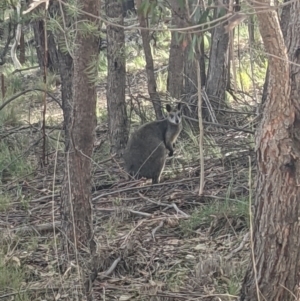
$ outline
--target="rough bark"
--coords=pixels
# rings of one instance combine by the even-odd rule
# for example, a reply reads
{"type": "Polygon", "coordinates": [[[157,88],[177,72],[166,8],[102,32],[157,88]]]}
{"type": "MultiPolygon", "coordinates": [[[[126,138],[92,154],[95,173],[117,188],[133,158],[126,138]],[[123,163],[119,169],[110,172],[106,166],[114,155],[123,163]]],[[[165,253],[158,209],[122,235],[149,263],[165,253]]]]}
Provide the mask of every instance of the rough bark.
{"type": "Polygon", "coordinates": [[[25,44],[24,32],[24,28],[22,28],[21,31],[20,41],[19,50],[19,60],[21,64],[24,64],[26,60],[25,51],[26,51],[25,44]]]}
{"type": "MultiPolygon", "coordinates": [[[[184,114],[194,118],[198,118],[198,113],[197,108],[198,104],[197,93],[198,90],[197,85],[197,70],[195,61],[189,58],[189,45],[185,50],[184,73],[184,90],[183,92],[186,103],[189,105],[189,108],[185,107],[184,110],[184,114]]],[[[201,87],[204,87],[206,82],[205,60],[204,49],[204,41],[205,40],[201,39],[200,46],[200,55],[197,50],[196,55],[200,65],[201,81],[201,87]]]]}
{"type": "MultiPolygon", "coordinates": [[[[38,20],[33,22],[33,27],[35,40],[36,50],[39,66],[42,70],[44,69],[45,45],[44,25],[44,21],[42,20],[38,20]]],[[[47,63],[48,61],[47,67],[50,71],[57,72],[59,71],[59,67],[58,56],[54,37],[52,32],[51,31],[47,31],[48,37],[48,56],[47,63]]]]}
{"type": "MultiPolygon", "coordinates": [[[[127,116],[125,100],[125,87],[126,71],[125,67],[126,63],[124,49],[125,51],[125,39],[124,28],[114,26],[107,24],[107,59],[108,63],[107,86],[107,91],[106,95],[107,97],[108,117],[109,133],[111,145],[111,153],[116,153],[119,157],[126,146],[128,138],[128,131],[127,116]]],[[[123,13],[122,3],[118,0],[106,0],[105,6],[106,8],[106,16],[114,23],[123,25],[123,13]]]]}
{"type": "MultiPolygon", "coordinates": [[[[184,39],[180,39],[180,33],[172,31],[171,35],[171,39],[169,59],[168,73],[167,84],[167,90],[170,94],[170,96],[175,98],[179,100],[181,98],[183,87],[183,81],[184,59],[184,49],[183,45],[184,39]]],[[[186,12],[185,5],[180,5],[179,0],[171,0],[170,2],[172,10],[172,25],[177,28],[183,28],[186,22],[185,18],[186,12]]]]}
{"type": "MultiPolygon", "coordinates": [[[[300,38],[300,2],[291,2],[290,19],[286,38],[287,52],[276,11],[271,11],[258,14],[259,27],[264,43],[266,51],[269,55],[269,79],[262,121],[256,136],[258,172],[257,189],[254,212],[253,231],[253,252],[254,262],[248,267],[241,291],[241,300],[255,300],[286,301],[299,299],[300,239],[299,214],[300,191],[299,187],[300,175],[300,137],[299,132],[300,120],[299,89],[300,83],[299,66],[289,65],[288,59],[298,64],[300,60],[299,50],[300,38]],[[257,296],[259,290],[260,298],[257,296]]],[[[262,5],[270,5],[270,0],[263,0],[262,5]]],[[[257,11],[260,11],[256,1],[255,6],[257,11]]]]}
{"type": "Polygon", "coordinates": [[[60,72],[61,82],[61,88],[62,104],[64,120],[65,147],[66,153],[70,147],[70,130],[72,119],[72,110],[73,104],[72,106],[73,101],[72,94],[72,86],[73,64],[73,60],[69,53],[63,53],[59,46],[58,51],[58,56],[60,72]]]}
{"type": "MultiPolygon", "coordinates": [[[[218,26],[213,30],[212,37],[212,46],[211,44],[209,63],[207,75],[206,88],[206,92],[209,98],[215,102],[223,102],[225,99],[225,94],[227,86],[228,76],[228,55],[229,35],[225,31],[224,24],[218,26]]],[[[217,17],[221,8],[217,3],[219,7],[215,9],[214,18],[218,18],[217,17]]],[[[224,5],[228,6],[228,0],[224,0],[223,3],[224,5]]],[[[213,107],[217,107],[215,104],[213,107]]]]}
{"type": "MultiPolygon", "coordinates": [[[[282,10],[280,21],[280,25],[283,36],[284,37],[286,37],[289,24],[290,16],[290,7],[291,6],[287,5],[283,7],[282,10]]],[[[266,100],[268,91],[269,75],[269,68],[267,68],[265,80],[264,84],[262,97],[261,106],[263,106],[266,100]]],[[[288,2],[290,0],[284,0],[284,3],[288,2]]],[[[259,110],[262,111],[262,108],[259,110]]]]}
{"type": "MultiPolygon", "coordinates": [[[[150,44],[150,39],[149,32],[150,31],[141,29],[141,31],[143,46],[145,55],[146,65],[147,80],[148,88],[148,92],[152,101],[154,108],[157,120],[163,119],[163,115],[161,105],[160,97],[157,91],[156,80],[155,80],[153,59],[150,44]]],[[[144,15],[144,12],[140,10],[142,1],[140,0],[136,0],[137,7],[138,13],[138,17],[140,25],[143,28],[147,28],[147,21],[144,15]]]]}
{"type": "MultiPolygon", "coordinates": [[[[65,44],[65,36],[61,33],[60,35],[56,34],[56,35],[51,32],[51,37],[52,49],[55,49],[55,55],[57,55],[58,65],[61,81],[61,92],[62,104],[64,120],[64,126],[65,152],[69,151],[70,143],[70,131],[72,119],[72,107],[73,109],[72,101],[73,103],[72,94],[72,87],[73,65],[73,60],[70,54],[65,49],[67,48],[65,44]]],[[[61,10],[58,2],[51,1],[48,9],[50,17],[55,18],[55,16],[61,15],[61,10]]],[[[66,12],[64,6],[61,7],[64,13],[64,18],[66,26],[70,26],[71,22],[70,18],[66,12]]]]}
{"type": "MultiPolygon", "coordinates": [[[[92,283],[94,279],[94,268],[93,257],[95,253],[95,244],[93,240],[93,230],[91,200],[91,158],[93,150],[94,138],[94,132],[96,124],[96,90],[94,80],[97,75],[97,70],[96,65],[98,54],[98,38],[82,30],[78,30],[76,34],[75,44],[76,44],[73,55],[73,88],[72,92],[73,98],[73,106],[72,119],[70,131],[70,145],[69,150],[66,155],[65,166],[65,172],[62,187],[61,196],[62,244],[63,250],[67,263],[77,258],[84,287],[83,291],[87,296],[78,296],[79,301],[87,298],[87,300],[92,300],[92,283]],[[94,66],[93,70],[90,66],[94,66]]],[[[100,4],[98,0],[78,0],[79,4],[83,10],[90,14],[98,15],[100,4]]],[[[75,21],[79,24],[83,22],[90,22],[94,24],[99,20],[84,14],[80,14],[75,21]]],[[[66,261],[62,266],[66,266],[66,261]]]]}

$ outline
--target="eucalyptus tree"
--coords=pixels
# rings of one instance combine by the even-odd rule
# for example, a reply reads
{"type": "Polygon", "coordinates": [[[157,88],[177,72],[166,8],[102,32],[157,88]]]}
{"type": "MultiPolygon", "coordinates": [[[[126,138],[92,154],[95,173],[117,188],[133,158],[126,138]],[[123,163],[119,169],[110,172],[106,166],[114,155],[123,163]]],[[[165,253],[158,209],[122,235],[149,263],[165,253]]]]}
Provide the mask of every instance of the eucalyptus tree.
{"type": "Polygon", "coordinates": [[[157,90],[157,86],[154,71],[154,65],[152,53],[150,43],[150,37],[148,27],[149,29],[149,13],[154,11],[156,3],[149,0],[144,1],[140,0],[136,0],[136,2],[138,17],[141,30],[142,41],[145,55],[147,80],[148,92],[153,105],[156,117],[158,120],[163,118],[160,96],[157,90]]]}
{"type": "Polygon", "coordinates": [[[284,7],[284,22],[280,25],[276,9],[262,11],[264,7],[272,7],[272,0],[262,0],[253,4],[257,15],[260,31],[266,51],[269,55],[268,73],[265,98],[261,123],[257,131],[256,140],[258,173],[252,236],[253,245],[251,257],[252,261],[247,270],[241,290],[241,300],[246,301],[267,300],[271,301],[280,300],[286,301],[299,299],[300,237],[299,217],[300,213],[300,190],[299,186],[300,176],[300,137],[299,133],[300,117],[300,108],[299,104],[300,94],[299,88],[300,80],[299,66],[300,20],[300,1],[292,1],[284,7]]]}
{"type": "Polygon", "coordinates": [[[73,14],[73,29],[75,30],[74,43],[69,45],[73,62],[72,91],[72,112],[70,122],[68,122],[70,137],[69,145],[65,155],[65,161],[64,176],[62,185],[61,196],[62,244],[65,262],[62,263],[64,268],[74,260],[78,266],[79,274],[83,283],[83,287],[76,298],[83,300],[83,299],[92,300],[92,284],[97,274],[97,265],[95,262],[96,245],[93,239],[93,229],[91,199],[91,158],[93,150],[96,122],[96,87],[99,38],[99,26],[100,2],[97,0],[78,0],[77,4],[80,9],[77,14],[73,14]]]}
{"type": "Polygon", "coordinates": [[[107,33],[107,62],[108,66],[107,70],[107,90],[106,94],[107,98],[109,134],[111,146],[111,153],[116,153],[119,157],[126,146],[128,137],[128,125],[126,109],[125,96],[126,72],[125,43],[123,7],[122,3],[118,0],[105,0],[106,16],[110,22],[106,25],[107,33]],[[112,24],[117,24],[120,26],[115,26],[112,24]]]}

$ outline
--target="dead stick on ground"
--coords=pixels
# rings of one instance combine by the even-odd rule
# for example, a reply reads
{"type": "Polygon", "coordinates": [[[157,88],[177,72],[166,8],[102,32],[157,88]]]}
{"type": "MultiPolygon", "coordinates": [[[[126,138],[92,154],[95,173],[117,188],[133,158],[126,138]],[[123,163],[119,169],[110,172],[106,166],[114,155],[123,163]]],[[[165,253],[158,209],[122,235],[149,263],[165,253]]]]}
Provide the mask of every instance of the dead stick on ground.
{"type": "Polygon", "coordinates": [[[112,264],[110,268],[105,272],[103,274],[99,275],[99,278],[102,279],[108,276],[114,271],[121,259],[121,257],[118,257],[112,264]]]}
{"type": "Polygon", "coordinates": [[[155,234],[157,230],[158,230],[163,226],[164,222],[165,221],[161,221],[159,225],[155,228],[153,229],[151,233],[152,235],[153,241],[155,241],[155,234]]]}
{"type": "Polygon", "coordinates": [[[134,214],[146,217],[151,217],[152,215],[148,213],[138,211],[132,210],[129,209],[128,211],[133,214],[134,214]]]}
{"type": "Polygon", "coordinates": [[[246,242],[250,240],[249,239],[250,234],[248,231],[244,236],[243,240],[242,241],[239,246],[235,249],[227,256],[226,255],[226,260],[231,258],[231,256],[232,258],[234,254],[242,250],[243,249],[246,242]]]}
{"type": "Polygon", "coordinates": [[[48,231],[53,229],[53,227],[58,228],[60,227],[61,223],[60,221],[57,221],[53,224],[52,222],[50,223],[43,224],[31,226],[24,226],[11,229],[9,229],[9,231],[18,232],[24,232],[41,231],[48,231]]]}
{"type": "Polygon", "coordinates": [[[180,210],[175,203],[169,204],[160,202],[156,202],[152,200],[147,197],[144,196],[140,193],[139,192],[140,197],[146,200],[159,206],[163,206],[166,207],[163,211],[166,209],[170,208],[174,208],[176,210],[177,214],[181,214],[185,217],[189,217],[189,215],[180,210]]]}

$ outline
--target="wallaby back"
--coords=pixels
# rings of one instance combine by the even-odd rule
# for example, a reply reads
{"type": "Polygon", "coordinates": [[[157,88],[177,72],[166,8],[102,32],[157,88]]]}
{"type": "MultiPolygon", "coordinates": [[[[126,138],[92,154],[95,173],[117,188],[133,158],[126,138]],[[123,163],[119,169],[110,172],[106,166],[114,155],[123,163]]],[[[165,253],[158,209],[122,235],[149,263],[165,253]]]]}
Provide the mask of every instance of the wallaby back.
{"type": "Polygon", "coordinates": [[[180,103],[176,110],[171,110],[171,106],[167,105],[168,116],[165,120],[149,122],[145,124],[132,134],[130,138],[123,156],[125,163],[125,169],[130,175],[136,178],[144,177],[152,179],[152,183],[159,183],[161,174],[165,164],[167,150],[169,150],[169,156],[172,156],[174,151],[173,146],[182,128],[181,119],[180,103]]]}

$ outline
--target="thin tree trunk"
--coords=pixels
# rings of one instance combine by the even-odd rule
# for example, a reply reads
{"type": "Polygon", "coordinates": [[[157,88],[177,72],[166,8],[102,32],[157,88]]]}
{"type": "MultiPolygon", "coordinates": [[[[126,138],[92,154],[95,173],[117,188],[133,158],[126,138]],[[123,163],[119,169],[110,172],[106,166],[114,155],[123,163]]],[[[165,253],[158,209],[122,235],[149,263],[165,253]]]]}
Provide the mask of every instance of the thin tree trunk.
{"type": "Polygon", "coordinates": [[[134,0],[123,0],[122,2],[123,6],[122,4],[123,10],[123,17],[125,17],[129,14],[127,13],[136,13],[134,5],[134,0]]]}
{"type": "MultiPolygon", "coordinates": [[[[45,45],[44,23],[44,21],[43,20],[33,21],[33,26],[34,34],[36,45],[36,51],[39,65],[42,71],[44,67],[45,45]]],[[[58,72],[59,70],[59,64],[55,41],[53,34],[51,31],[47,31],[48,37],[48,56],[47,63],[48,61],[47,67],[51,71],[58,72]]]]}
{"type": "MultiPolygon", "coordinates": [[[[153,103],[154,108],[157,120],[163,119],[163,115],[161,105],[160,97],[157,91],[156,80],[155,80],[153,59],[150,44],[150,39],[149,32],[150,31],[141,29],[141,31],[143,46],[145,55],[146,65],[146,70],[148,82],[148,92],[153,103]]],[[[141,12],[141,0],[136,0],[137,7],[138,13],[138,17],[140,25],[143,28],[147,28],[147,22],[142,10],[141,12]]]]}
{"type": "MultiPolygon", "coordinates": [[[[225,94],[227,86],[228,76],[228,57],[229,35],[225,31],[223,23],[213,30],[212,39],[209,62],[207,79],[206,84],[206,92],[209,98],[215,101],[223,102],[225,99],[225,94]]],[[[215,19],[218,15],[219,10],[220,11],[222,7],[215,9],[215,19]]],[[[224,5],[228,6],[228,0],[223,0],[224,5]]],[[[215,104],[214,107],[218,107],[215,104]]]]}
{"type": "MultiPolygon", "coordinates": [[[[184,110],[184,114],[191,117],[196,118],[199,116],[197,111],[198,105],[197,90],[198,92],[197,83],[197,70],[195,61],[189,58],[189,46],[185,48],[184,77],[184,90],[183,92],[185,101],[189,104],[189,108],[185,107],[184,110]]],[[[206,71],[204,47],[204,41],[202,36],[200,43],[200,49],[201,53],[197,52],[197,58],[196,58],[199,62],[200,66],[201,88],[205,86],[206,80],[206,71]]]]}
{"type": "MultiPolygon", "coordinates": [[[[62,33],[59,35],[54,36],[52,32],[49,32],[49,40],[51,45],[52,53],[55,48],[55,53],[53,53],[57,59],[58,70],[60,74],[61,84],[61,92],[62,104],[64,120],[64,126],[65,152],[67,153],[70,148],[70,131],[72,123],[72,111],[73,105],[72,90],[73,64],[73,60],[70,53],[66,51],[67,47],[65,37],[62,33]]],[[[57,15],[61,16],[62,11],[64,15],[65,24],[62,24],[62,26],[71,26],[71,21],[67,15],[65,7],[57,2],[51,2],[48,10],[51,17],[53,18],[57,15]]]]}
{"type": "MultiPolygon", "coordinates": [[[[114,26],[107,24],[107,57],[108,63],[107,86],[107,99],[108,115],[109,133],[111,145],[111,153],[116,153],[119,157],[126,146],[128,138],[128,126],[125,99],[125,84],[126,74],[125,63],[126,65],[125,56],[125,39],[124,28],[114,26]]],[[[118,0],[106,0],[106,16],[116,24],[123,25],[123,12],[122,3],[118,0]]]]}
{"type": "MultiPolygon", "coordinates": [[[[300,239],[299,215],[300,211],[300,190],[299,186],[300,176],[300,142],[299,127],[300,123],[299,86],[300,82],[299,67],[295,65],[289,65],[289,60],[299,65],[300,59],[298,48],[300,41],[300,2],[291,2],[290,19],[286,39],[286,45],[290,45],[287,52],[276,11],[270,11],[258,14],[259,27],[264,43],[266,52],[270,54],[269,59],[268,91],[265,102],[262,122],[256,136],[258,171],[257,190],[253,226],[253,261],[246,273],[241,292],[241,301],[271,300],[286,301],[299,299],[300,239]]],[[[262,5],[270,5],[270,0],[263,0],[262,5]]],[[[257,12],[261,9],[255,4],[257,12]]]]}
{"type": "Polygon", "coordinates": [[[59,46],[58,51],[58,56],[60,72],[61,80],[61,88],[62,104],[64,120],[65,145],[66,153],[70,148],[70,132],[72,120],[72,110],[73,106],[72,87],[73,64],[73,60],[69,53],[62,52],[59,46]]]}
{"type": "Polygon", "coordinates": [[[25,47],[24,30],[22,26],[21,31],[20,41],[19,50],[19,60],[21,64],[24,64],[26,60],[25,53],[25,47]]]}
{"type": "MultiPolygon", "coordinates": [[[[172,31],[171,35],[171,39],[169,59],[168,75],[167,82],[167,90],[170,94],[170,96],[175,98],[179,100],[181,98],[183,87],[183,81],[184,59],[184,51],[183,44],[184,40],[181,38],[180,40],[180,33],[172,31]]],[[[180,5],[179,0],[171,0],[172,16],[172,25],[178,28],[183,28],[186,23],[185,17],[186,13],[185,5],[180,5]]]]}
{"type": "MultiPolygon", "coordinates": [[[[92,300],[92,284],[95,274],[95,270],[94,257],[96,249],[95,243],[93,239],[93,230],[91,200],[91,158],[93,150],[94,138],[94,134],[96,123],[96,90],[94,80],[97,76],[98,38],[91,34],[78,30],[76,34],[75,46],[73,57],[74,68],[72,96],[73,94],[73,106],[72,123],[70,131],[70,149],[66,155],[65,170],[61,193],[62,237],[62,244],[65,258],[68,262],[76,260],[84,287],[77,298],[82,301],[86,296],[87,300],[92,300]]],[[[79,4],[82,10],[90,14],[99,15],[100,4],[98,0],[80,0],[79,4]]],[[[99,20],[84,14],[80,14],[75,21],[79,23],[86,22],[91,22],[95,26],[99,20]]]]}

